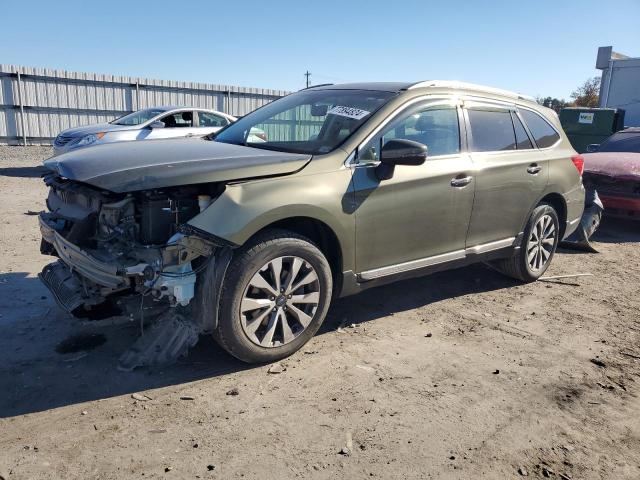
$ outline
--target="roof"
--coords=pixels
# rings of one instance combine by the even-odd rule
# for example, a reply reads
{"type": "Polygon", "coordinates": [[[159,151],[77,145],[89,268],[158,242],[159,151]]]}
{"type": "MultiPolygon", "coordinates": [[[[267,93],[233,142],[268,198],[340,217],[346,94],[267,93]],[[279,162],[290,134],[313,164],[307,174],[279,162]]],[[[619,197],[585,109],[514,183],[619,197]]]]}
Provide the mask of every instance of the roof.
{"type": "Polygon", "coordinates": [[[309,89],[318,90],[329,90],[333,89],[348,90],[371,90],[375,91],[398,92],[408,89],[412,84],[408,82],[361,82],[359,83],[333,84],[327,84],[309,87],[309,89]]]}
{"type": "Polygon", "coordinates": [[[189,109],[199,109],[210,110],[204,108],[180,105],[160,105],[158,106],[148,107],[144,109],[150,109],[168,111],[172,110],[189,109]]]}
{"type": "Polygon", "coordinates": [[[320,90],[329,89],[347,89],[372,90],[392,92],[398,92],[417,89],[438,88],[459,90],[472,91],[531,101],[536,101],[533,97],[515,92],[471,83],[447,80],[429,80],[418,82],[368,82],[364,83],[332,84],[321,85],[308,88],[320,90]]]}
{"type": "Polygon", "coordinates": [[[427,81],[419,82],[410,86],[409,89],[428,88],[443,88],[448,89],[472,91],[497,95],[532,101],[536,101],[533,97],[515,92],[507,90],[471,83],[458,81],[444,80],[429,80],[427,81]]]}
{"type": "Polygon", "coordinates": [[[159,110],[164,112],[168,112],[174,110],[191,110],[206,111],[231,117],[232,115],[212,109],[203,107],[185,106],[165,105],[156,106],[148,107],[138,110],[138,111],[143,110],[159,110]]]}

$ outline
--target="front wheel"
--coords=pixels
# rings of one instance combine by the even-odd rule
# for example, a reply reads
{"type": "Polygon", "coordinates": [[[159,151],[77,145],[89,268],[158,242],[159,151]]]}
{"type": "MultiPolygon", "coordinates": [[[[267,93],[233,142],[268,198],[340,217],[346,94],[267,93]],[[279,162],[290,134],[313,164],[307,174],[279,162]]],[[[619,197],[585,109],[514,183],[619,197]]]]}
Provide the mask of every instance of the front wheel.
{"type": "Polygon", "coordinates": [[[493,264],[499,271],[508,276],[526,282],[534,281],[541,277],[547,269],[555,253],[559,239],[559,220],[555,210],[550,204],[542,203],[535,208],[524,231],[523,243],[515,255],[509,258],[496,261],[493,264]]]}
{"type": "Polygon", "coordinates": [[[222,289],[218,327],[214,336],[223,348],[240,360],[251,363],[275,361],[290,355],[299,349],[316,333],[327,313],[332,293],[332,280],[330,267],[322,252],[309,240],[292,232],[274,230],[258,237],[248,245],[239,249],[228,268],[222,289]]]}

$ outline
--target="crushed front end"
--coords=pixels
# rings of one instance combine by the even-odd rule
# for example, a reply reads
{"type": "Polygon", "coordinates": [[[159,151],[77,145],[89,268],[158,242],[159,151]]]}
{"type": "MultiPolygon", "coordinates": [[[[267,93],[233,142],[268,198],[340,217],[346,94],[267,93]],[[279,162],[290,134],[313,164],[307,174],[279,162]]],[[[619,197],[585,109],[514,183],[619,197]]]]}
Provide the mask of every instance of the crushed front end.
{"type": "Polygon", "coordinates": [[[41,252],[59,258],[45,267],[38,276],[48,288],[61,308],[78,317],[93,318],[116,315],[124,315],[133,318],[149,312],[147,319],[152,318],[154,313],[161,317],[171,310],[184,316],[193,301],[198,274],[205,268],[218,246],[203,232],[196,233],[193,228],[186,228],[185,223],[196,215],[221,193],[224,186],[215,184],[166,188],[127,193],[114,193],[62,178],[54,173],[44,175],[44,181],[50,189],[47,201],[48,212],[41,212],[39,219],[42,237],[41,252]]]}

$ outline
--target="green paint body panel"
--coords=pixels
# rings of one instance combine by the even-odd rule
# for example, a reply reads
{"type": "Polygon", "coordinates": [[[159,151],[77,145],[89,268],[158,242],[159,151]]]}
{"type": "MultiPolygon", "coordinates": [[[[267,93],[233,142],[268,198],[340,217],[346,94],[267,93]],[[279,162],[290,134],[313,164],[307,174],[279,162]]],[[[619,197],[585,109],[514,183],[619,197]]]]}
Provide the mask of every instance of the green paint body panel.
{"type": "Polygon", "coordinates": [[[473,248],[513,238],[514,244],[502,255],[509,255],[535,206],[544,198],[554,198],[563,209],[565,237],[575,229],[582,214],[584,195],[581,179],[570,157],[575,154],[554,112],[531,101],[515,97],[463,89],[430,87],[402,90],[338,148],[329,154],[315,156],[301,170],[281,176],[230,183],[222,194],[204,211],[189,221],[190,225],[240,246],[261,230],[277,222],[297,217],[313,219],[331,229],[338,240],[342,262],[339,267],[344,276],[342,294],[355,293],[368,285],[358,279],[363,272],[473,248]],[[468,151],[465,124],[461,119],[462,146],[460,154],[430,158],[421,166],[397,166],[393,178],[379,181],[374,166],[353,164],[350,160],[357,159],[357,148],[392,116],[400,112],[406,105],[416,101],[454,102],[462,113],[465,103],[494,102],[502,108],[528,108],[544,116],[560,134],[560,140],[550,148],[503,152],[477,153],[468,151]],[[468,175],[474,178],[465,188],[453,188],[450,181],[458,175],[468,175]],[[527,169],[534,162],[543,168],[535,175],[527,174],[527,169]]]}
{"type": "Polygon", "coordinates": [[[308,167],[295,174],[285,176],[262,179],[227,185],[225,192],[203,212],[192,219],[187,223],[237,245],[243,244],[253,235],[265,227],[279,221],[299,217],[310,218],[323,223],[333,231],[340,242],[344,267],[349,268],[353,266],[355,227],[354,215],[352,210],[353,198],[351,186],[351,170],[341,165],[347,154],[343,151],[339,151],[329,155],[315,158],[308,167]]]}
{"type": "Polygon", "coordinates": [[[429,160],[422,166],[397,166],[392,179],[380,181],[377,177],[373,166],[354,168],[354,182],[356,210],[356,271],[360,272],[377,268],[464,249],[466,232],[472,209],[474,192],[473,183],[459,189],[451,187],[450,181],[460,171],[471,172],[473,168],[468,155],[463,154],[434,160],[429,160]]]}

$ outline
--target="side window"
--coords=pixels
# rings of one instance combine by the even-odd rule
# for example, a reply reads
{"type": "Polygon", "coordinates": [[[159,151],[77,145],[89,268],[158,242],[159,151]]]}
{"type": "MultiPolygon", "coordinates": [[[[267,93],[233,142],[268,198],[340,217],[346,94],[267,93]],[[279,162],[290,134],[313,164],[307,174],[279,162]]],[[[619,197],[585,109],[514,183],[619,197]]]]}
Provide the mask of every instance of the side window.
{"type": "Polygon", "coordinates": [[[514,128],[510,111],[468,109],[468,113],[471,131],[472,143],[472,150],[478,152],[495,151],[516,150],[516,140],[514,128]]]}
{"type": "Polygon", "coordinates": [[[405,139],[418,142],[428,146],[428,157],[460,153],[460,136],[457,109],[453,107],[433,107],[429,108],[419,107],[401,115],[371,140],[359,151],[358,163],[371,163],[379,160],[380,151],[386,142],[392,139],[405,139]]]}
{"type": "Polygon", "coordinates": [[[208,112],[198,111],[198,127],[217,127],[226,126],[228,122],[222,117],[208,112]]]}
{"type": "Polygon", "coordinates": [[[526,132],[526,131],[519,118],[515,112],[512,112],[512,118],[516,137],[517,147],[518,150],[528,149],[532,149],[533,145],[526,132]]]}
{"type": "Polygon", "coordinates": [[[554,128],[544,119],[540,115],[529,110],[522,109],[519,112],[532,134],[538,147],[543,148],[549,147],[556,143],[560,137],[554,128]]]}
{"type": "Polygon", "coordinates": [[[165,116],[159,120],[164,123],[166,128],[189,127],[193,127],[193,113],[190,111],[183,112],[179,112],[165,116]]]}

